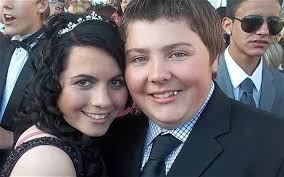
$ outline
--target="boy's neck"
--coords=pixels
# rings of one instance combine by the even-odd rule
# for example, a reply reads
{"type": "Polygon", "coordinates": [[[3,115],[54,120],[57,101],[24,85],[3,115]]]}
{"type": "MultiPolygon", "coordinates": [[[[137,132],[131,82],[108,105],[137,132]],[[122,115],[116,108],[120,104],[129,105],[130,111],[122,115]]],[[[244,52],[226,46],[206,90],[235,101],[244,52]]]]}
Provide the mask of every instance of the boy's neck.
{"type": "Polygon", "coordinates": [[[43,28],[43,26],[40,26],[38,27],[33,30],[32,31],[32,32],[19,35],[18,35],[20,38],[31,35],[37,32],[43,28]]]}
{"type": "Polygon", "coordinates": [[[250,56],[248,55],[244,52],[239,52],[236,50],[231,46],[229,46],[229,53],[232,58],[242,69],[245,73],[251,76],[257,67],[261,58],[261,56],[250,56]]]}

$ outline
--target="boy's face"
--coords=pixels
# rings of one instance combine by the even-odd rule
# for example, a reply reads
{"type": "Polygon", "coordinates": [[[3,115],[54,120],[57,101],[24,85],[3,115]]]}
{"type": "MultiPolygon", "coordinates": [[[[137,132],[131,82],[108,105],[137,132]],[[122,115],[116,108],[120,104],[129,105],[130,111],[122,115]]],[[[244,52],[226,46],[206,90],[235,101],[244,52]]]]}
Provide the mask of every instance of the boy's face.
{"type": "Polygon", "coordinates": [[[211,64],[208,50],[197,33],[193,32],[184,20],[178,21],[170,22],[163,17],[153,22],[143,21],[134,21],[129,24],[127,28],[126,47],[125,45],[126,55],[126,67],[125,78],[131,95],[134,101],[148,117],[162,127],[167,128],[175,128],[190,120],[193,116],[200,108],[207,97],[212,80],[212,72],[216,71],[217,60],[211,64]]]}
{"type": "Polygon", "coordinates": [[[56,15],[60,14],[64,12],[64,8],[62,4],[56,3],[54,6],[55,11],[54,12],[55,16],[56,15]]]}
{"type": "Polygon", "coordinates": [[[32,33],[36,31],[42,27],[43,20],[42,19],[42,15],[45,11],[48,5],[48,4],[47,0],[3,0],[3,19],[4,21],[6,34],[13,36],[14,35],[21,35],[21,36],[32,33]]]}
{"type": "Polygon", "coordinates": [[[279,0],[245,0],[240,6],[237,10],[235,14],[235,18],[237,18],[241,20],[245,17],[251,15],[255,15],[264,17],[265,21],[258,30],[249,33],[244,31],[241,26],[241,22],[239,20],[226,18],[223,21],[223,27],[227,32],[231,32],[230,45],[230,53],[234,55],[234,57],[238,58],[238,56],[258,57],[263,55],[266,51],[273,40],[277,35],[271,35],[269,32],[268,26],[266,18],[273,16],[280,16],[280,7],[279,0]]]}

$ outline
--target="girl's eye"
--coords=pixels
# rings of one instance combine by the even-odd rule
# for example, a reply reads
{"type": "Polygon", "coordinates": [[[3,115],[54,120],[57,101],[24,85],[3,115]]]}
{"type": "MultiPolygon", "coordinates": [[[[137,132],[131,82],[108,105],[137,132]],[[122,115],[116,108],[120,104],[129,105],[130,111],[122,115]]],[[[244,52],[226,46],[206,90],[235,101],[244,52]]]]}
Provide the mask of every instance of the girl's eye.
{"type": "Polygon", "coordinates": [[[90,81],[86,80],[80,80],[78,81],[74,84],[82,88],[89,88],[90,87],[92,83],[90,81]]]}
{"type": "Polygon", "coordinates": [[[110,83],[109,83],[112,88],[117,89],[118,89],[125,86],[125,84],[124,80],[111,80],[110,83]]]}

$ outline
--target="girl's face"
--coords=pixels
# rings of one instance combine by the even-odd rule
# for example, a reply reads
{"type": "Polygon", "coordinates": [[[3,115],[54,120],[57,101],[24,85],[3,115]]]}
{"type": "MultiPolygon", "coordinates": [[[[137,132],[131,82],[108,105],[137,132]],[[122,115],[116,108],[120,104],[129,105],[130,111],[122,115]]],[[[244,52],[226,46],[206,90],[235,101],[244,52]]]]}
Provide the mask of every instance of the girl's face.
{"type": "Polygon", "coordinates": [[[64,119],[72,126],[88,136],[94,137],[104,135],[112,122],[117,115],[124,107],[127,100],[128,94],[123,75],[115,59],[110,55],[104,51],[98,48],[85,46],[81,47],[77,46],[72,48],[70,54],[66,68],[62,73],[60,77],[60,83],[62,90],[58,102],[58,106],[64,116],[64,119]]]}

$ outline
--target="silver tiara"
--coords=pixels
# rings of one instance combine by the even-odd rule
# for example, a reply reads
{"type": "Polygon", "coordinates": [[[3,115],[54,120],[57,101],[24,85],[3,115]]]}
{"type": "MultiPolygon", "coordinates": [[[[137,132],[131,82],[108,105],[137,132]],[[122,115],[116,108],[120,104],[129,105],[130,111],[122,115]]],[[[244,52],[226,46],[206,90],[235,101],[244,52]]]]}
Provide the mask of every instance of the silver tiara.
{"type": "Polygon", "coordinates": [[[83,17],[77,19],[77,23],[70,22],[68,23],[66,28],[62,29],[58,32],[58,35],[62,35],[71,31],[77,26],[82,23],[86,21],[93,20],[98,20],[106,22],[110,22],[107,20],[103,20],[103,18],[95,13],[91,13],[93,14],[88,15],[84,18],[81,18],[83,17]]]}

